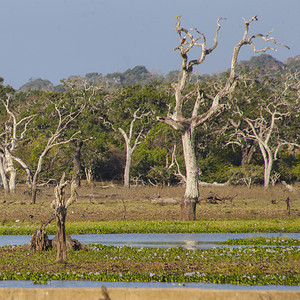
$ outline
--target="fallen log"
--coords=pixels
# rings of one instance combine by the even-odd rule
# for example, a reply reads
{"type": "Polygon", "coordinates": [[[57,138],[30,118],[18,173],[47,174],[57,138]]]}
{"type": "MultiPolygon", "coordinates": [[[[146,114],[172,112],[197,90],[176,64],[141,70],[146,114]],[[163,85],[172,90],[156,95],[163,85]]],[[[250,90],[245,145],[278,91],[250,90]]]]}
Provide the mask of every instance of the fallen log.
{"type": "Polygon", "coordinates": [[[151,200],[152,205],[153,204],[164,205],[176,205],[180,202],[179,201],[173,198],[163,197],[165,198],[156,198],[151,200]]]}
{"type": "Polygon", "coordinates": [[[221,197],[215,193],[211,192],[210,191],[210,195],[206,198],[204,199],[207,203],[212,204],[218,204],[218,202],[224,203],[226,203],[224,202],[228,200],[228,201],[232,202],[232,200],[239,194],[236,194],[232,196],[227,196],[221,197]]]}

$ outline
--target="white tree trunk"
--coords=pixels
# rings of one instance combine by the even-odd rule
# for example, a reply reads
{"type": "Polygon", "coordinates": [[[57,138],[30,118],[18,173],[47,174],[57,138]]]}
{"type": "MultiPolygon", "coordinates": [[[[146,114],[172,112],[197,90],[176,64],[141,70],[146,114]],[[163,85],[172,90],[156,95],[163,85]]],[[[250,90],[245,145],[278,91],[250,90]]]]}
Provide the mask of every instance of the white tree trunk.
{"type": "Polygon", "coordinates": [[[15,183],[16,179],[16,169],[14,168],[13,159],[13,158],[10,152],[5,147],[5,156],[7,167],[6,172],[10,174],[9,181],[9,189],[10,193],[15,193],[16,185],[15,183]]]}
{"type": "Polygon", "coordinates": [[[87,182],[89,183],[87,184],[92,184],[93,178],[93,171],[91,167],[87,167],[89,168],[85,168],[85,173],[87,182]]]}
{"type": "Polygon", "coordinates": [[[185,220],[194,220],[196,216],[196,204],[199,196],[198,179],[198,169],[196,159],[194,143],[194,138],[191,136],[190,131],[185,131],[182,135],[182,141],[184,157],[185,161],[186,173],[186,187],[184,197],[181,204],[181,218],[185,220]]]}
{"type": "Polygon", "coordinates": [[[264,161],[264,186],[266,189],[269,188],[270,181],[270,177],[273,165],[273,157],[272,152],[266,145],[262,143],[261,139],[258,140],[260,150],[262,154],[264,161]]]}
{"type": "Polygon", "coordinates": [[[5,193],[9,192],[8,191],[8,183],[5,170],[6,169],[5,164],[5,159],[3,154],[1,154],[0,157],[0,174],[2,181],[2,183],[5,193]]]}
{"type": "Polygon", "coordinates": [[[124,186],[129,188],[130,186],[130,171],[132,160],[132,154],[133,152],[131,146],[127,144],[126,162],[124,172],[124,186]]]}
{"type": "Polygon", "coordinates": [[[270,183],[270,179],[273,166],[273,157],[271,152],[270,154],[268,150],[268,156],[267,160],[264,161],[264,186],[265,188],[269,188],[270,183]]]}

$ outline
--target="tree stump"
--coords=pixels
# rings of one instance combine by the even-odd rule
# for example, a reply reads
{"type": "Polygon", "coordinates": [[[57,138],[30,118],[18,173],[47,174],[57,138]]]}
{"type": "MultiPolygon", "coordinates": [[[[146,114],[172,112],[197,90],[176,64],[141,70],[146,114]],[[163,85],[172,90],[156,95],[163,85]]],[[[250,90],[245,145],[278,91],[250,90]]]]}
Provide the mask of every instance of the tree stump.
{"type": "MultiPolygon", "coordinates": [[[[88,248],[82,244],[76,239],[72,239],[70,235],[66,234],[66,250],[71,250],[69,249],[78,250],[85,250],[88,248]]],[[[58,241],[58,237],[57,235],[51,240],[51,244],[52,248],[57,248],[58,241]]]]}
{"type": "Polygon", "coordinates": [[[47,250],[52,248],[51,241],[49,240],[44,228],[41,228],[36,230],[32,236],[29,244],[29,248],[30,250],[39,251],[47,250]]]}

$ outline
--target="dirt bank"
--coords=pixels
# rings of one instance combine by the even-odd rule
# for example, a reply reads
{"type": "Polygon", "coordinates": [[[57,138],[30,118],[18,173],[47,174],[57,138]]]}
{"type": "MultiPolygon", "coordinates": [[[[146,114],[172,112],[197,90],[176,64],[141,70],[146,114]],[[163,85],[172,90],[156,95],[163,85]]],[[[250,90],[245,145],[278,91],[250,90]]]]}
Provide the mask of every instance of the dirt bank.
{"type": "Polygon", "coordinates": [[[300,299],[300,291],[246,291],[224,290],[196,289],[150,289],[128,288],[111,288],[107,289],[108,295],[106,298],[101,289],[89,288],[57,288],[27,289],[5,288],[0,288],[0,299],[7,300],[14,299],[23,300],[28,299],[45,300],[52,299],[77,300],[87,299],[92,300],[97,299],[110,300],[172,300],[176,299],[185,300],[211,300],[215,299],[226,300],[241,300],[267,299],[277,300],[281,299],[290,300],[300,299]]]}

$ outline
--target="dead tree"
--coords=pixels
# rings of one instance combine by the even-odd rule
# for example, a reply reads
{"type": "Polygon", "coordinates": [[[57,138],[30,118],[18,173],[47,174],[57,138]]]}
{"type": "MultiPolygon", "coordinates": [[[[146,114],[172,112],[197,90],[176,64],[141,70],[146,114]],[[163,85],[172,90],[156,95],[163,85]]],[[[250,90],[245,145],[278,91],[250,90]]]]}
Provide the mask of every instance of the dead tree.
{"type": "Polygon", "coordinates": [[[134,140],[134,132],[133,130],[135,122],[148,116],[149,116],[150,112],[145,113],[143,112],[139,114],[140,110],[140,108],[138,108],[133,114],[132,120],[129,128],[128,135],[125,131],[125,130],[120,127],[118,129],[121,133],[125,141],[126,147],[126,160],[124,172],[124,186],[128,188],[130,187],[130,171],[132,160],[132,156],[134,151],[136,147],[141,141],[143,135],[144,130],[143,126],[138,132],[134,140]]]}
{"type": "Polygon", "coordinates": [[[51,206],[55,211],[55,215],[57,227],[57,234],[56,232],[57,240],[57,251],[56,262],[61,263],[67,263],[67,252],[66,237],[65,224],[67,212],[67,208],[73,203],[77,200],[78,196],[76,190],[77,185],[76,185],[75,181],[72,181],[71,186],[71,194],[67,201],[65,195],[65,189],[69,183],[65,179],[65,175],[64,173],[58,185],[56,186],[54,191],[56,199],[52,200],[51,206]]]}
{"type": "Polygon", "coordinates": [[[248,21],[245,21],[245,28],[243,36],[240,42],[234,47],[229,76],[224,86],[212,96],[207,93],[203,90],[197,87],[194,91],[186,93],[185,88],[192,73],[194,66],[199,65],[205,60],[207,55],[211,54],[216,48],[218,44],[218,33],[221,27],[219,22],[224,18],[217,19],[217,27],[214,39],[214,44],[209,48],[206,47],[206,36],[195,28],[188,30],[182,27],[180,23],[180,17],[177,17],[176,30],[179,40],[179,45],[173,49],[179,51],[182,59],[181,70],[181,77],[178,83],[173,83],[175,102],[173,113],[169,112],[166,117],[158,117],[157,120],[163,122],[169,125],[175,130],[179,131],[181,134],[186,171],[186,190],[181,205],[181,218],[184,220],[194,220],[196,217],[196,205],[199,196],[198,179],[198,170],[195,152],[195,131],[197,127],[206,122],[220,111],[224,105],[222,105],[221,100],[231,95],[235,87],[237,80],[236,71],[237,59],[241,48],[245,45],[249,45],[253,48],[254,52],[264,52],[272,48],[266,47],[258,51],[253,43],[254,39],[259,38],[267,42],[270,41],[277,44],[273,38],[269,37],[270,32],[266,35],[260,34],[255,34],[248,37],[249,26],[253,21],[257,21],[257,17],[255,16],[248,21]],[[195,47],[200,47],[200,57],[196,59],[188,60],[188,53],[195,47]],[[185,104],[195,98],[192,111],[190,116],[185,116],[185,104]],[[200,109],[207,102],[211,103],[209,108],[205,112],[200,114],[200,109]]]}
{"type": "Polygon", "coordinates": [[[52,219],[52,217],[49,221],[43,224],[42,225],[39,229],[35,230],[34,234],[31,237],[31,239],[29,245],[28,245],[30,250],[37,251],[42,251],[47,250],[52,248],[52,244],[47,235],[45,229],[47,225],[51,223],[52,219]]]}
{"type": "MultiPolygon", "coordinates": [[[[292,117],[295,118],[299,118],[300,106],[300,98],[295,89],[299,90],[300,81],[292,82],[295,78],[288,73],[287,78],[282,78],[283,83],[276,84],[276,88],[269,88],[268,95],[271,95],[266,99],[261,99],[257,108],[258,114],[257,118],[252,118],[242,111],[237,104],[236,112],[247,125],[247,129],[243,133],[240,129],[236,134],[244,137],[246,139],[255,141],[258,145],[264,161],[264,183],[265,189],[269,187],[271,179],[271,174],[274,162],[277,158],[278,153],[281,148],[287,145],[300,148],[300,145],[296,143],[296,141],[285,135],[283,130],[286,120],[292,117]]],[[[269,86],[269,80],[265,84],[269,86]]]]}
{"type": "Polygon", "coordinates": [[[61,145],[67,144],[73,140],[80,132],[80,131],[74,133],[68,138],[64,137],[66,132],[69,124],[77,118],[81,112],[84,106],[81,106],[77,111],[65,112],[65,108],[58,103],[54,103],[54,108],[58,116],[56,127],[54,132],[50,132],[50,136],[49,136],[45,146],[40,156],[39,157],[37,167],[34,174],[32,178],[31,188],[32,198],[32,204],[36,204],[37,190],[38,178],[41,171],[42,171],[43,161],[46,156],[53,147],[61,145]]]}
{"type": "Polygon", "coordinates": [[[1,153],[0,158],[0,173],[5,191],[7,192],[14,193],[16,188],[16,169],[14,163],[15,160],[24,168],[27,174],[27,183],[30,184],[31,178],[31,173],[29,169],[24,162],[13,154],[17,148],[17,142],[23,139],[26,132],[29,124],[33,119],[36,115],[31,115],[18,120],[16,115],[10,108],[10,97],[8,94],[6,101],[2,100],[1,101],[3,104],[9,117],[4,126],[4,132],[0,135],[2,138],[0,141],[0,149],[1,153]],[[8,181],[6,175],[8,172],[10,175],[8,181]]]}

